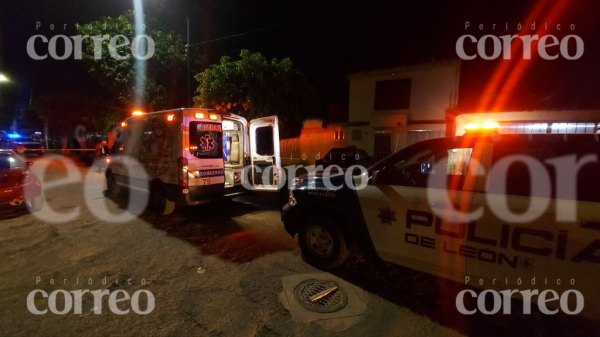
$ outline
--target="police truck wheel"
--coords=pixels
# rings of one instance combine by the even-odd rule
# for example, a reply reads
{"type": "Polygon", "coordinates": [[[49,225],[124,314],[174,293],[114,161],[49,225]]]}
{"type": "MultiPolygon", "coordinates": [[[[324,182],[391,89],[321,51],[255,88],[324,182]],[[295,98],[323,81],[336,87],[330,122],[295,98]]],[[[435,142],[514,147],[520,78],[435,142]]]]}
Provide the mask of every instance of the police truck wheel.
{"type": "Polygon", "coordinates": [[[106,176],[107,191],[108,195],[113,196],[114,196],[118,194],[120,190],[120,186],[117,184],[113,174],[109,172],[106,176]]]}
{"type": "Polygon", "coordinates": [[[326,270],[330,270],[340,266],[346,261],[350,253],[347,239],[340,230],[336,224],[329,219],[324,217],[312,217],[304,220],[299,233],[298,239],[302,254],[305,260],[312,265],[320,269],[326,270]]]}
{"type": "Polygon", "coordinates": [[[167,199],[163,190],[158,186],[153,186],[151,190],[150,199],[150,205],[152,209],[156,212],[161,215],[166,215],[170,214],[174,211],[175,207],[175,203],[167,199]]]}

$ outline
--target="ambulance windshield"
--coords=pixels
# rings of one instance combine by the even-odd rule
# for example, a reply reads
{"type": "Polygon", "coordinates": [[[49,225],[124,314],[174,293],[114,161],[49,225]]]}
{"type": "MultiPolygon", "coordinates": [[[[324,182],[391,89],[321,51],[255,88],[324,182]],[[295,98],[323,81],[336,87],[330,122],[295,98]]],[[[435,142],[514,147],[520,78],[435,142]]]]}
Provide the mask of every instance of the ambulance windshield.
{"type": "Polygon", "coordinates": [[[222,128],[220,123],[192,122],[190,124],[190,136],[189,149],[190,153],[196,157],[205,159],[208,158],[214,159],[215,158],[222,158],[223,154],[222,139],[222,128]]]}

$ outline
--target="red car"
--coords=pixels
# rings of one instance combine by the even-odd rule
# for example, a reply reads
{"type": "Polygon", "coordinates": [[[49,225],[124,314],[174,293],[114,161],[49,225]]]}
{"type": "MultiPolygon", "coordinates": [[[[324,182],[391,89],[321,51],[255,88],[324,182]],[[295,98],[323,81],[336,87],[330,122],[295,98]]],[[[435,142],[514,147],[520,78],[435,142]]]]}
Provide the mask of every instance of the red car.
{"type": "Polygon", "coordinates": [[[31,212],[35,212],[41,210],[43,206],[43,198],[41,194],[41,183],[37,176],[30,171],[29,167],[32,163],[26,162],[18,155],[14,152],[9,150],[0,150],[0,205],[21,206],[24,202],[31,212]]]}

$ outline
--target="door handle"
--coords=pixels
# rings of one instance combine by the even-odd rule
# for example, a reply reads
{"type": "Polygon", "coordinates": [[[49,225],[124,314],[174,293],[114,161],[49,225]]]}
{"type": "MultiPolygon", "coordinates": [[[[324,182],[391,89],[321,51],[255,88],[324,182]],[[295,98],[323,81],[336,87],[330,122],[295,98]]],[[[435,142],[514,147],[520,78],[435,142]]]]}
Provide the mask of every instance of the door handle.
{"type": "Polygon", "coordinates": [[[600,230],[600,222],[582,221],[581,220],[580,225],[583,228],[596,230],[600,230]]]}

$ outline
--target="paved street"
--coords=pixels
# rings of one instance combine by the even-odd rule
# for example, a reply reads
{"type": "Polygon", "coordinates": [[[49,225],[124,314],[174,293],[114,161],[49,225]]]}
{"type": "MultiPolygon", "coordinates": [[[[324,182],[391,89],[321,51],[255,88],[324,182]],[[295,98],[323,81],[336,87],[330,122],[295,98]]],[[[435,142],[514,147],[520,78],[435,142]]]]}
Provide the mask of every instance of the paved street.
{"type": "Polygon", "coordinates": [[[0,0],[0,337],[45,336],[396,337],[600,337],[600,131],[600,19],[600,1],[459,1],[455,0],[338,2],[333,1],[149,0],[0,0]]]}
{"type": "MultiPolygon", "coordinates": [[[[126,223],[109,223],[98,220],[89,210],[84,199],[83,183],[79,182],[46,190],[46,206],[58,212],[69,212],[78,208],[80,213],[76,220],[65,223],[49,223],[25,212],[3,211],[4,220],[0,221],[0,299],[0,336],[49,335],[76,336],[129,335],[168,336],[425,336],[456,336],[465,333],[489,335],[502,332],[502,328],[480,328],[479,321],[469,322],[469,331],[464,330],[465,321],[453,320],[452,283],[423,275],[403,268],[387,266],[367,269],[362,261],[351,261],[350,267],[338,272],[339,276],[365,289],[368,301],[366,313],[356,324],[342,333],[333,332],[315,323],[294,323],[278,298],[282,291],[281,278],[290,275],[321,273],[302,261],[296,241],[285,232],[281,224],[277,195],[252,195],[231,201],[180,209],[170,216],[160,217],[149,211],[126,223]],[[57,289],[73,290],[124,289],[130,294],[142,288],[151,291],[155,298],[155,309],[149,315],[128,314],[120,316],[109,311],[107,296],[102,299],[102,314],[96,316],[93,298],[84,296],[81,313],[33,315],[26,308],[27,295],[36,288],[50,293],[57,289]]],[[[77,169],[94,187],[87,192],[91,205],[105,204],[111,212],[122,212],[127,196],[111,199],[104,197],[104,175],[78,165],[77,169]]],[[[48,165],[44,180],[51,181],[65,177],[65,166],[46,158],[36,159],[32,169],[48,165]]],[[[36,301],[41,310],[48,302],[36,301]]]]}

